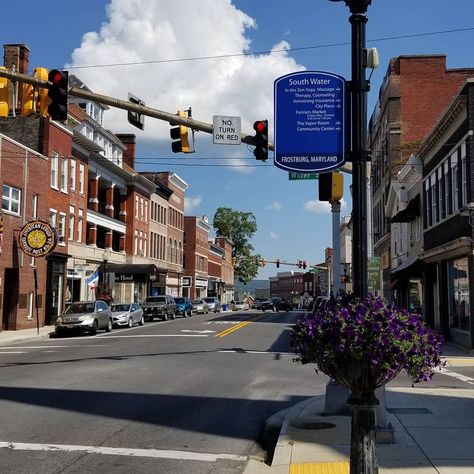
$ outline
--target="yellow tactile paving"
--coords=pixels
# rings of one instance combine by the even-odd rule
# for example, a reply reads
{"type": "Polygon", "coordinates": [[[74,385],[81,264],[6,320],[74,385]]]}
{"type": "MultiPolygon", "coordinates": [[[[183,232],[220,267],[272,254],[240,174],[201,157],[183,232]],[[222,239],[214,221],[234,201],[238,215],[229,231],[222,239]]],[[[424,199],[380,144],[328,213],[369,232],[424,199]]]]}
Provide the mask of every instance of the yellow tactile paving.
{"type": "Polygon", "coordinates": [[[454,366],[474,366],[474,357],[444,357],[445,361],[446,359],[447,365],[454,366]]]}
{"type": "Polygon", "coordinates": [[[346,461],[341,462],[334,462],[312,463],[305,463],[291,464],[290,467],[289,474],[349,474],[350,470],[350,463],[346,461]]]}

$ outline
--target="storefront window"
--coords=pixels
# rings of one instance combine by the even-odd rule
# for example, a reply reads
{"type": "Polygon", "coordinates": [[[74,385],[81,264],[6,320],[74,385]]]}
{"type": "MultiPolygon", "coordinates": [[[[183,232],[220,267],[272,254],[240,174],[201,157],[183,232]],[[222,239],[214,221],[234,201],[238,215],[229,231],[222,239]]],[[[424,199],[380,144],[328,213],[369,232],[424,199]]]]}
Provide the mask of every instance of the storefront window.
{"type": "Polygon", "coordinates": [[[468,261],[468,257],[448,262],[448,294],[450,295],[449,306],[449,320],[451,328],[469,331],[470,327],[470,311],[469,288],[468,261]]]}

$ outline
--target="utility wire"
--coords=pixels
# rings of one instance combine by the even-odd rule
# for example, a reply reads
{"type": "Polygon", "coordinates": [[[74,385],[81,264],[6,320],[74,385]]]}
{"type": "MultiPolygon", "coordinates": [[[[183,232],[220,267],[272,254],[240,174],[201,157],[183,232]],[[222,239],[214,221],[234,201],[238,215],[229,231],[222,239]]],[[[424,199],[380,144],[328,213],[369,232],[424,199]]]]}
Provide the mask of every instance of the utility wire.
{"type": "MultiPolygon", "coordinates": [[[[182,58],[143,61],[105,64],[92,65],[72,66],[68,67],[68,70],[128,66],[152,64],[158,64],[180,62],[185,62],[215,59],[223,59],[235,57],[258,56],[286,52],[292,52],[351,45],[350,41],[317,45],[289,48],[285,48],[253,52],[235,53],[182,58]]],[[[474,27],[461,28],[421,33],[417,33],[370,39],[367,40],[368,43],[422,37],[471,31],[473,31],[474,27]]]]}

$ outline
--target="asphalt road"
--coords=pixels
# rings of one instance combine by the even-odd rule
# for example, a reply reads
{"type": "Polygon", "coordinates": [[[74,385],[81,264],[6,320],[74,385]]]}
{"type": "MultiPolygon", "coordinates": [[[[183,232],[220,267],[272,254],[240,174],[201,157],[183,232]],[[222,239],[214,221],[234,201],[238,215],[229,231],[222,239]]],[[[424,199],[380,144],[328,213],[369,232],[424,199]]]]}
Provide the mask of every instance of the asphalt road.
{"type": "MultiPolygon", "coordinates": [[[[313,367],[294,363],[289,343],[290,328],[299,316],[298,312],[278,313],[245,311],[237,313],[212,314],[164,322],[149,323],[144,326],[87,336],[53,338],[32,344],[20,343],[0,347],[0,472],[17,473],[197,473],[242,473],[249,457],[264,456],[260,441],[265,420],[271,415],[309,397],[324,393],[327,377],[315,373],[313,367]]],[[[428,387],[442,386],[474,388],[465,381],[447,374],[439,374],[428,387]]],[[[392,385],[411,385],[407,377],[399,376],[392,385]]]]}

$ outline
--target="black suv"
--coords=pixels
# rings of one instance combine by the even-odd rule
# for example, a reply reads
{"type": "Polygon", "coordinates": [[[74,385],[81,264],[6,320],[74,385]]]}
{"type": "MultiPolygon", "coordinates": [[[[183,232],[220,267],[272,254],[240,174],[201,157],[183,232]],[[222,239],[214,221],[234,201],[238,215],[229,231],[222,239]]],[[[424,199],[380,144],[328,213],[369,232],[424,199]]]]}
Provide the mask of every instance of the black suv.
{"type": "Polygon", "coordinates": [[[264,311],[268,309],[274,311],[288,311],[290,306],[288,302],[283,299],[278,297],[275,297],[264,301],[262,301],[261,306],[262,311],[264,311]]]}
{"type": "Polygon", "coordinates": [[[176,303],[173,297],[164,295],[158,296],[150,296],[146,298],[142,305],[145,320],[154,320],[155,317],[158,317],[164,320],[170,319],[174,319],[176,314],[176,303]]]}

